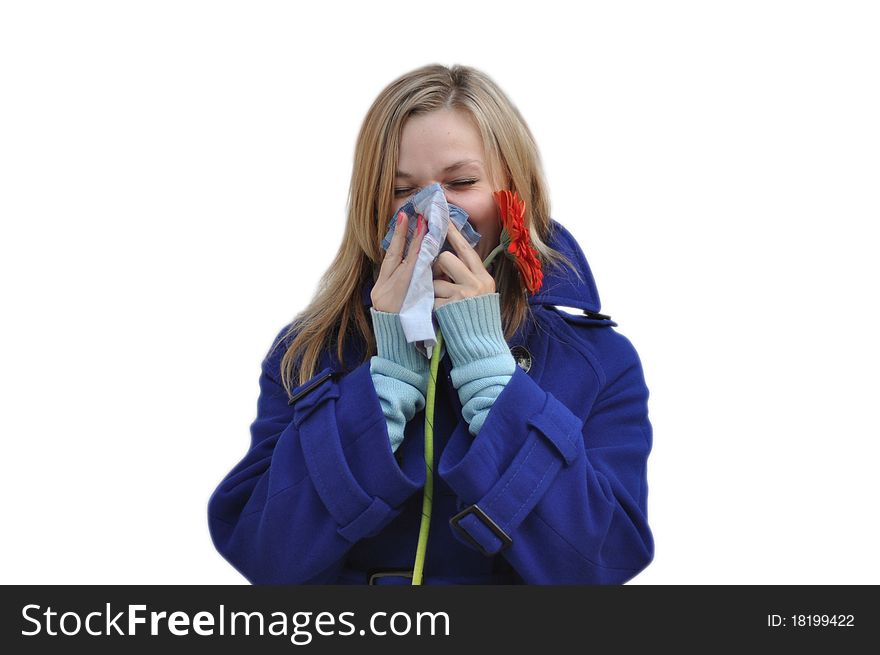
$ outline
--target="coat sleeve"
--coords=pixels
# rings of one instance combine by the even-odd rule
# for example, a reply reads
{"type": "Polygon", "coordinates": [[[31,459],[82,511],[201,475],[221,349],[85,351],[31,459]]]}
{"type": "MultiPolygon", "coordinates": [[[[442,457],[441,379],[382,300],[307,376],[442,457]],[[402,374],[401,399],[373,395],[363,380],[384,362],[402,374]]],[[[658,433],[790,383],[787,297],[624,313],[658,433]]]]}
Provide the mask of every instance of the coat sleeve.
{"type": "Polygon", "coordinates": [[[209,530],[216,549],[253,584],[334,584],[350,549],[360,539],[377,534],[399,513],[405,500],[423,487],[424,481],[405,475],[392,454],[384,416],[370,374],[369,361],[341,376],[327,367],[293,391],[292,397],[300,396],[291,407],[279,378],[278,357],[267,356],[262,363],[256,418],[250,426],[251,440],[249,451],[216,488],[208,503],[209,530]]]}
{"type": "Polygon", "coordinates": [[[623,584],[651,563],[655,547],[647,519],[646,464],[653,440],[647,413],[648,393],[638,355],[630,348],[630,358],[615,379],[597,391],[584,421],[517,366],[509,383],[497,398],[476,440],[471,437],[464,422],[460,422],[442,455],[438,472],[458,496],[460,512],[451,521],[455,538],[489,557],[501,552],[527,584],[623,584]]]}

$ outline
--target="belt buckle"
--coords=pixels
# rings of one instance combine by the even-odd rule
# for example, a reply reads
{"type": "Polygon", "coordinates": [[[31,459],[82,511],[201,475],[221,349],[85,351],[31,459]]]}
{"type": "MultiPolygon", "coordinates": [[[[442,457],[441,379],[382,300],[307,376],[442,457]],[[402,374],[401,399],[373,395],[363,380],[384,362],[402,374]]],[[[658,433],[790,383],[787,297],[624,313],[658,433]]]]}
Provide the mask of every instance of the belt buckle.
{"type": "Polygon", "coordinates": [[[464,528],[459,525],[460,521],[469,514],[473,514],[494,534],[501,540],[502,545],[498,552],[502,551],[512,544],[512,540],[510,536],[487,515],[483,511],[477,504],[473,504],[457,514],[450,519],[450,523],[454,529],[471,544],[476,548],[480,550],[483,555],[488,557],[494,555],[494,553],[487,552],[483,545],[476,541],[464,528]]]}
{"type": "Polygon", "coordinates": [[[399,569],[395,570],[376,571],[370,574],[368,580],[368,585],[378,585],[377,581],[379,578],[392,576],[413,578],[413,569],[399,569]]]}

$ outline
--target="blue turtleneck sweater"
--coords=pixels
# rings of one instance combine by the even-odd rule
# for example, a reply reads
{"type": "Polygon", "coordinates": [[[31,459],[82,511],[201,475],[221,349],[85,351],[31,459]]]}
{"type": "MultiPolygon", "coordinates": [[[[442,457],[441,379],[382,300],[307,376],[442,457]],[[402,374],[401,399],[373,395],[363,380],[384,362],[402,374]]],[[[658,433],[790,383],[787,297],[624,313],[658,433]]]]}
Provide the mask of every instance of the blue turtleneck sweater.
{"type": "MultiPolygon", "coordinates": [[[[451,378],[462,405],[462,414],[473,436],[477,435],[497,397],[511,378],[516,364],[503,335],[500,311],[500,294],[495,292],[447,303],[435,310],[443,336],[444,344],[452,362],[451,378]]],[[[430,362],[412,344],[407,342],[397,313],[383,312],[370,308],[377,344],[377,355],[371,358],[370,371],[387,422],[392,451],[396,451],[402,441],[406,423],[425,407],[428,382],[430,375],[430,362]]]]}

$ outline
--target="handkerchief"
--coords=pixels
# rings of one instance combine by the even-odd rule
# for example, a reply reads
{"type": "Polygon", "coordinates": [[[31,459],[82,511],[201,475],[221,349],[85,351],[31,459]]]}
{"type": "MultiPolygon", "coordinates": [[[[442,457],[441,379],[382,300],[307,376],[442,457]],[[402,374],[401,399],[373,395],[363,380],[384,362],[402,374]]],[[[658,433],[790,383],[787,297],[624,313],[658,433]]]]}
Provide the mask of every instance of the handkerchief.
{"type": "Polygon", "coordinates": [[[476,246],[481,236],[468,221],[468,214],[462,208],[447,202],[440,183],[435,183],[422,189],[411,198],[391,217],[386,235],[382,242],[382,248],[387,251],[390,245],[399,211],[405,211],[408,217],[405,253],[413,237],[417,221],[417,214],[421,214],[427,221],[428,230],[423,239],[410,284],[400,312],[400,321],[408,342],[414,343],[418,351],[430,360],[436,340],[436,319],[433,314],[434,295],[432,265],[441,252],[454,249],[446,240],[449,221],[453,221],[461,233],[472,247],[476,246]]]}

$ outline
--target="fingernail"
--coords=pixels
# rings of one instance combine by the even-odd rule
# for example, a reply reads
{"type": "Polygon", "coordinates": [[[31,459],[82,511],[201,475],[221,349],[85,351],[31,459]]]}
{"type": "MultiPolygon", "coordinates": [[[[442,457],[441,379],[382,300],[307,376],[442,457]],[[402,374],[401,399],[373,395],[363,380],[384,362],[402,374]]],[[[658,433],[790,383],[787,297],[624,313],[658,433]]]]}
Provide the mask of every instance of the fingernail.
{"type": "Polygon", "coordinates": [[[424,220],[422,216],[420,214],[418,217],[418,228],[419,232],[421,232],[424,224],[424,220]]]}
{"type": "Polygon", "coordinates": [[[402,211],[398,213],[397,218],[397,225],[400,225],[404,216],[404,211],[403,213],[402,211]]]}

